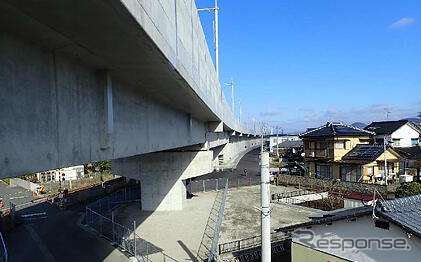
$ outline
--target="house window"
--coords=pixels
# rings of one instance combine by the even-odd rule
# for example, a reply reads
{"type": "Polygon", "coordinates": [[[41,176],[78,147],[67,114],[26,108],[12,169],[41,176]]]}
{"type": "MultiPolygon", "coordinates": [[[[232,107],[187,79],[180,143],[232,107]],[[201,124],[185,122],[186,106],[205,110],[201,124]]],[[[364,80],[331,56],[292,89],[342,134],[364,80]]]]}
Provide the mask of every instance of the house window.
{"type": "Polygon", "coordinates": [[[400,139],[396,138],[394,138],[392,139],[393,143],[393,146],[400,146],[400,139]]]}
{"type": "MultiPolygon", "coordinates": [[[[388,175],[394,174],[395,169],[394,168],[394,163],[387,162],[389,163],[387,163],[388,167],[388,175]]],[[[381,163],[378,167],[379,169],[379,171],[380,174],[384,174],[384,161],[382,165],[381,163]]]]}
{"type": "Polygon", "coordinates": [[[359,166],[341,166],[340,169],[341,177],[341,181],[352,182],[359,182],[361,178],[361,167],[359,166]]]}
{"type": "Polygon", "coordinates": [[[371,167],[367,167],[366,171],[367,169],[367,174],[368,176],[372,176],[374,173],[374,168],[372,165],[371,167]]]}
{"type": "Polygon", "coordinates": [[[419,142],[418,138],[411,138],[411,145],[418,145],[419,143],[419,142]]]}
{"type": "Polygon", "coordinates": [[[360,143],[363,144],[369,144],[370,142],[370,140],[368,139],[359,139],[360,143]]]}
{"type": "Polygon", "coordinates": [[[345,149],[345,142],[335,142],[335,149],[345,149]]]}
{"type": "Polygon", "coordinates": [[[332,166],[330,165],[324,165],[316,164],[316,177],[323,178],[327,178],[332,179],[333,177],[332,166]]]}

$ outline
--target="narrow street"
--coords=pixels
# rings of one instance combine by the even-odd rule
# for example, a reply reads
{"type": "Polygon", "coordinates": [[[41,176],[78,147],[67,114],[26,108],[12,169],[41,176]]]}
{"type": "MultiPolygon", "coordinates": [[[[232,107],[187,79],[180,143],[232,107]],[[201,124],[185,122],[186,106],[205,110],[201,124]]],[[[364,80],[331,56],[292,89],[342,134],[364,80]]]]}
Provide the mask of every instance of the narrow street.
{"type": "Polygon", "coordinates": [[[227,178],[233,179],[242,178],[246,177],[244,173],[244,169],[247,169],[247,177],[252,177],[253,181],[260,181],[260,167],[259,163],[260,147],[249,152],[242,157],[234,171],[229,170],[219,171],[215,171],[211,173],[201,176],[195,178],[194,181],[198,181],[210,179],[227,178]]]}
{"type": "Polygon", "coordinates": [[[26,209],[25,213],[47,212],[47,218],[38,220],[28,224],[22,225],[18,225],[12,232],[8,233],[5,239],[9,254],[9,261],[18,262],[25,262],[29,261],[38,262],[56,262],[93,261],[109,261],[124,262],[129,260],[126,256],[112,246],[105,240],[92,233],[85,231],[77,224],[81,222],[84,211],[84,205],[61,211],[57,208],[44,202],[32,207],[26,209]]]}

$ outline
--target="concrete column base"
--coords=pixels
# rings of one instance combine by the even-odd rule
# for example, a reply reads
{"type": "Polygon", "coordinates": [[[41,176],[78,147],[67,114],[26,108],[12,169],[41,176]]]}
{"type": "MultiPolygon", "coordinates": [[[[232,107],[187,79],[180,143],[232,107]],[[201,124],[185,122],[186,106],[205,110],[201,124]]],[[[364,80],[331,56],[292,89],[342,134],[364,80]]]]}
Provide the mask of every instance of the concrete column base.
{"type": "Polygon", "coordinates": [[[183,180],[209,173],[213,171],[213,151],[196,151],[194,152],[166,152],[154,153],[113,160],[112,163],[112,170],[114,174],[136,179],[141,181],[141,195],[142,209],[150,211],[163,211],[182,210],[186,199],[186,187],[183,180]]]}

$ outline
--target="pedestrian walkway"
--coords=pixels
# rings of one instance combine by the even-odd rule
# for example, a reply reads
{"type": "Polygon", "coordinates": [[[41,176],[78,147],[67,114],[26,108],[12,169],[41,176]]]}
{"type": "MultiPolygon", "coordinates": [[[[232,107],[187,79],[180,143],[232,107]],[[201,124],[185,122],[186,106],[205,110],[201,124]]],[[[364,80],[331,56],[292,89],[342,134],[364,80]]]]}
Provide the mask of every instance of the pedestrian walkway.
{"type": "Polygon", "coordinates": [[[196,257],[209,214],[216,196],[217,192],[209,192],[205,193],[199,193],[198,196],[187,200],[183,211],[168,211],[152,212],[139,210],[139,205],[134,204],[119,209],[115,211],[116,217],[116,221],[124,225],[132,225],[135,220],[137,225],[136,233],[142,238],[149,243],[157,251],[157,255],[161,251],[167,255],[178,261],[197,261],[196,257]]]}

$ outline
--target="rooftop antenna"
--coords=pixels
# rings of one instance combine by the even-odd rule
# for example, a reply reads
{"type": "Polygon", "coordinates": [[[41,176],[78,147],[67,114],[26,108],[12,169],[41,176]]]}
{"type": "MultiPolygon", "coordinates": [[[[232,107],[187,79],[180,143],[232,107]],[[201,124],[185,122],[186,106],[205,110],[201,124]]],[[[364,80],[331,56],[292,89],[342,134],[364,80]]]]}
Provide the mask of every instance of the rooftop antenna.
{"type": "Polygon", "coordinates": [[[385,109],[386,113],[385,111],[386,115],[386,120],[390,119],[389,118],[389,114],[392,112],[390,111],[386,108],[385,109]]]}

